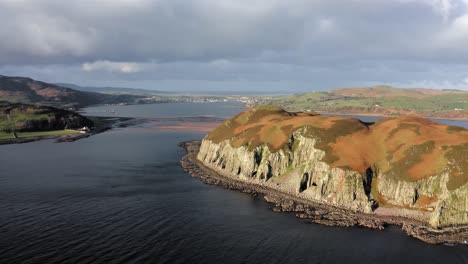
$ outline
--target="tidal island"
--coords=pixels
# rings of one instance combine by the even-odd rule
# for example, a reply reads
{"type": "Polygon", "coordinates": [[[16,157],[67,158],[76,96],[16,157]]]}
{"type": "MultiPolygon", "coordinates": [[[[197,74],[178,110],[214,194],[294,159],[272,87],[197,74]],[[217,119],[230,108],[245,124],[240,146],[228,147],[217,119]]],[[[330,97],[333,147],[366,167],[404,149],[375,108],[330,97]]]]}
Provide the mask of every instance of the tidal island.
{"type": "Polygon", "coordinates": [[[227,120],[205,136],[202,141],[192,141],[180,143],[188,151],[181,161],[183,167],[192,175],[208,183],[255,194],[262,194],[267,202],[273,203],[273,210],[295,212],[298,217],[321,224],[339,226],[362,226],[382,230],[388,225],[399,225],[408,234],[429,243],[468,243],[468,129],[436,123],[424,118],[412,116],[403,116],[383,119],[375,123],[364,123],[357,119],[343,117],[323,116],[313,112],[289,112],[275,106],[259,106],[243,112],[227,120]]]}

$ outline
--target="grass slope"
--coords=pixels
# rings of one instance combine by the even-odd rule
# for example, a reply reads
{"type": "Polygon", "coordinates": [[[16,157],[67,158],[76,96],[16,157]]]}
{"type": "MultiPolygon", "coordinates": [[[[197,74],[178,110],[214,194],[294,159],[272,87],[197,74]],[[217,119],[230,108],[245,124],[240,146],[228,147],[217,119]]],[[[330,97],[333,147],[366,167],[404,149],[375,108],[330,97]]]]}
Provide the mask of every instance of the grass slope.
{"type": "Polygon", "coordinates": [[[0,131],[9,132],[13,131],[20,132],[30,132],[47,131],[80,128],[84,126],[92,127],[94,122],[74,112],[47,106],[42,106],[14,103],[0,103],[0,131]]]}
{"type": "Polygon", "coordinates": [[[115,103],[132,103],[139,99],[143,98],[142,96],[125,94],[120,95],[100,94],[102,93],[80,91],[52,84],[39,81],[24,77],[13,77],[0,75],[0,100],[16,103],[22,103],[33,104],[37,103],[62,108],[78,108],[94,104],[115,103]]]}
{"type": "Polygon", "coordinates": [[[446,90],[416,89],[402,89],[385,86],[377,86],[366,88],[355,88],[339,89],[328,92],[316,92],[297,95],[283,96],[276,97],[264,103],[280,106],[290,111],[303,111],[309,109],[313,109],[319,111],[335,113],[354,114],[398,115],[403,114],[410,114],[431,117],[468,119],[468,91],[446,90]]]}
{"type": "Polygon", "coordinates": [[[448,189],[454,189],[466,183],[468,178],[468,130],[460,127],[449,126],[433,122],[427,119],[411,116],[387,118],[370,125],[365,124],[356,119],[350,118],[327,116],[321,116],[315,113],[288,112],[278,107],[270,106],[259,106],[243,112],[226,121],[207,135],[207,139],[217,142],[229,140],[234,147],[246,146],[251,150],[261,145],[266,144],[272,152],[285,148],[295,148],[290,143],[294,132],[301,128],[305,137],[315,138],[317,142],[316,147],[325,151],[326,155],[323,160],[332,166],[354,170],[363,173],[370,167],[398,179],[408,181],[414,181],[443,173],[448,170],[450,174],[448,189]]]}

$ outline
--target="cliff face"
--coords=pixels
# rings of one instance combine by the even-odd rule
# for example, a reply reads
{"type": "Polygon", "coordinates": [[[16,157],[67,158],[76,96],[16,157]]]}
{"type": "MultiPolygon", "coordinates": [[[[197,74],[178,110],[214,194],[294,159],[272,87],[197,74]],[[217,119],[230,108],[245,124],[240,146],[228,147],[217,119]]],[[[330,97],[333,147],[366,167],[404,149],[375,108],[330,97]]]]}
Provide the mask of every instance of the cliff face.
{"type": "Polygon", "coordinates": [[[314,148],[316,140],[303,137],[297,132],[297,138],[292,143],[298,142],[294,148],[280,150],[272,153],[267,146],[260,146],[251,151],[244,147],[233,148],[228,141],[215,143],[207,139],[203,140],[198,157],[204,164],[226,176],[233,177],[246,181],[258,182],[293,195],[298,195],[304,198],[344,207],[358,211],[371,212],[372,203],[366,190],[372,182],[368,181],[365,175],[352,171],[337,168],[332,168],[326,163],[321,161],[325,152],[314,148]]]}
{"type": "Polygon", "coordinates": [[[421,119],[393,119],[372,125],[366,125],[354,119],[350,119],[320,116],[312,113],[289,113],[280,109],[259,107],[246,111],[227,121],[204,138],[197,158],[205,165],[225,176],[239,180],[263,185],[308,200],[366,213],[384,213],[394,215],[402,215],[425,221],[435,227],[468,224],[468,185],[465,172],[466,167],[465,144],[468,140],[468,132],[463,129],[444,126],[421,119]],[[435,128],[443,130],[444,135],[432,139],[435,128]],[[429,126],[432,134],[425,135],[425,126],[429,126]],[[418,140],[412,138],[413,134],[424,139],[418,140]],[[392,137],[404,138],[399,140],[392,137]]]}

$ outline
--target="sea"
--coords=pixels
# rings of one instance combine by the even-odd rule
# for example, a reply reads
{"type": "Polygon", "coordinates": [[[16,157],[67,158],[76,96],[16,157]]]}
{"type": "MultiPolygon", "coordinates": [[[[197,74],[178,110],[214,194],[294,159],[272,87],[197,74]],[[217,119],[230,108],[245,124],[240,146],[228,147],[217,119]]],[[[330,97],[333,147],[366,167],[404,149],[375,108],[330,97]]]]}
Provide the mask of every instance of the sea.
{"type": "MultiPolygon", "coordinates": [[[[179,161],[185,151],[177,145],[180,141],[200,139],[207,133],[195,130],[162,129],[161,124],[176,124],[182,120],[186,122],[205,122],[225,119],[243,110],[238,103],[177,103],[138,105],[98,106],[84,109],[83,114],[91,116],[132,117],[142,121],[126,126],[120,126],[100,134],[70,143],[56,143],[50,140],[21,144],[0,146],[0,263],[62,263],[310,263],[468,263],[468,245],[430,245],[408,236],[397,227],[389,227],[382,231],[354,227],[346,228],[331,227],[310,223],[291,214],[274,212],[261,196],[254,196],[205,184],[192,177],[181,168],[179,161]]],[[[468,128],[468,122],[437,120],[441,122],[468,128]]],[[[375,121],[376,117],[358,117],[368,122],[375,121]]]]}

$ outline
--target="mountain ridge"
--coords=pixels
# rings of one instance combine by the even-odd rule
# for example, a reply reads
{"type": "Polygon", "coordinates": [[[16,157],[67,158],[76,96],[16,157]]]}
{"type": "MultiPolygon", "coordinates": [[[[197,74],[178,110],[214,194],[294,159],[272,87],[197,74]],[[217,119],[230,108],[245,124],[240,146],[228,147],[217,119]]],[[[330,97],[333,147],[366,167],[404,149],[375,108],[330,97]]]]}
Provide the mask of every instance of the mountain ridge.
{"type": "Polygon", "coordinates": [[[62,87],[57,85],[35,80],[28,77],[8,76],[0,75],[0,99],[3,101],[14,102],[12,103],[19,102],[29,104],[39,104],[52,106],[62,108],[69,108],[74,109],[84,107],[89,105],[107,103],[113,103],[130,102],[142,97],[134,95],[113,95],[91,92],[80,91],[65,87],[62,87]]]}
{"type": "Polygon", "coordinates": [[[126,93],[138,95],[146,95],[163,94],[167,94],[171,92],[157,90],[153,90],[138,88],[116,87],[107,87],[83,86],[67,83],[55,83],[55,85],[56,85],[73,89],[81,91],[89,92],[106,93],[126,93]]]}

